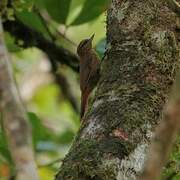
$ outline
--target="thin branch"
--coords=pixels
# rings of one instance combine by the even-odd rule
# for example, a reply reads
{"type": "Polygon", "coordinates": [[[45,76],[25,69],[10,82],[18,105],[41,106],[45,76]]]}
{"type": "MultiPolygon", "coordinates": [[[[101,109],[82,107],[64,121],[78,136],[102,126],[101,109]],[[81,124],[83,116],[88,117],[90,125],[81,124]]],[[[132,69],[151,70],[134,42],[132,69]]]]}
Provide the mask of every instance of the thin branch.
{"type": "Polygon", "coordinates": [[[57,35],[58,36],[62,37],[66,40],[71,44],[76,47],[77,47],[77,44],[71,40],[64,34],[59,31],[60,30],[55,29],[55,26],[54,28],[55,30],[57,35]]]}
{"type": "Polygon", "coordinates": [[[56,159],[46,164],[44,164],[38,165],[38,168],[48,167],[54,165],[54,164],[62,162],[62,160],[63,159],[60,158],[56,159]]]}
{"type": "Polygon", "coordinates": [[[65,89],[65,86],[69,88],[69,90],[67,91],[62,91],[64,92],[66,97],[70,102],[75,111],[75,112],[79,112],[77,103],[74,96],[73,96],[71,92],[70,87],[68,87],[68,83],[65,83],[65,79],[63,80],[65,84],[62,84],[62,77],[58,77],[61,75],[57,74],[58,67],[58,63],[65,64],[70,67],[76,72],[80,71],[79,70],[79,61],[77,57],[72,53],[66,49],[63,48],[58,46],[54,43],[46,39],[39,33],[31,29],[23,24],[18,20],[16,18],[16,21],[10,21],[4,22],[4,26],[5,30],[11,33],[15,38],[20,39],[24,41],[24,47],[30,47],[34,46],[42,50],[46,53],[49,58],[50,63],[52,68],[52,73],[54,76],[57,83],[60,87],[60,88],[65,89]]]}
{"type": "Polygon", "coordinates": [[[56,38],[55,37],[51,32],[49,29],[45,20],[41,14],[38,9],[35,9],[35,11],[41,20],[42,23],[46,30],[52,41],[55,41],[56,38]]]}
{"type": "Polygon", "coordinates": [[[62,92],[65,97],[70,103],[72,107],[75,111],[76,112],[79,114],[80,113],[79,104],[77,103],[77,99],[74,95],[72,91],[69,83],[66,77],[60,72],[56,73],[55,74],[55,79],[57,83],[61,88],[62,92]]]}
{"type": "Polygon", "coordinates": [[[168,5],[179,17],[180,15],[180,3],[175,0],[167,0],[168,5]]]}
{"type": "Polygon", "coordinates": [[[52,35],[52,32],[51,35],[56,39],[54,36],[58,36],[64,39],[70,43],[72,45],[76,47],[77,47],[77,44],[70,39],[65,35],[65,33],[67,30],[67,28],[65,29],[66,31],[63,33],[54,26],[54,23],[53,25],[51,18],[47,15],[49,14],[39,13],[41,12],[37,13],[40,15],[42,19],[45,23],[46,28],[48,29],[48,28],[46,24],[51,24],[51,26],[55,32],[55,35],[52,35]]]}
{"type": "Polygon", "coordinates": [[[170,151],[177,135],[180,129],[180,110],[179,112],[180,106],[180,101],[172,103],[170,103],[166,106],[164,114],[164,118],[157,128],[153,140],[152,144],[151,144],[147,158],[147,162],[145,164],[144,170],[140,178],[140,180],[155,180],[159,177],[163,167],[167,161],[168,157],[169,157],[170,151]]]}
{"type": "Polygon", "coordinates": [[[15,82],[13,78],[12,71],[9,59],[5,45],[3,37],[3,33],[2,24],[0,18],[0,98],[0,111],[3,112],[3,124],[6,131],[9,147],[11,154],[17,170],[17,180],[22,180],[26,179],[31,180],[37,180],[38,178],[32,147],[31,136],[31,132],[26,115],[26,113],[21,101],[19,95],[15,82]]]}
{"type": "Polygon", "coordinates": [[[54,43],[48,40],[40,33],[28,27],[21,22],[17,19],[14,21],[8,21],[8,20],[3,23],[5,31],[6,30],[7,31],[17,39],[23,40],[24,44],[22,45],[26,48],[27,47],[36,47],[40,49],[45,52],[51,61],[53,61],[53,63],[59,63],[64,64],[68,66],[78,73],[79,69],[79,60],[77,56],[72,53],[68,50],[60,46],[58,46],[54,43]]]}

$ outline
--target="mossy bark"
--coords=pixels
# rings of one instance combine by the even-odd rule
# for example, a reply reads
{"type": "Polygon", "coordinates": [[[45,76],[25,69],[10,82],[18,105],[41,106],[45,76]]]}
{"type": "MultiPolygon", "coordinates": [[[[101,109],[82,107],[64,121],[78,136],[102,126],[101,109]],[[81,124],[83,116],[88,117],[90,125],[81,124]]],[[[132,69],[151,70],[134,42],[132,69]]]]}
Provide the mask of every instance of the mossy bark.
{"type": "Polygon", "coordinates": [[[179,61],[179,56],[176,27],[177,18],[175,13],[168,9],[166,2],[162,0],[157,1],[155,0],[141,1],[129,0],[125,1],[121,0],[112,0],[110,7],[107,14],[107,54],[101,66],[101,77],[91,106],[90,106],[75,140],[68,154],[63,161],[61,168],[56,177],[56,180],[96,180],[135,179],[137,175],[141,172],[145,157],[148,144],[152,135],[154,126],[159,122],[162,116],[162,110],[166,101],[178,67],[179,61]]]}

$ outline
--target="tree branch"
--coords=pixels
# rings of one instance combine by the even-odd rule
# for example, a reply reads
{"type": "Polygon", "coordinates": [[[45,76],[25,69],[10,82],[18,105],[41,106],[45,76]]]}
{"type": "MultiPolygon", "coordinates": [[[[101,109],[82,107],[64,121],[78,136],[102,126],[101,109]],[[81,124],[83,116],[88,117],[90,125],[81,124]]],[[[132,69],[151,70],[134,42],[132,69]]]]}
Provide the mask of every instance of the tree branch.
{"type": "Polygon", "coordinates": [[[3,34],[2,24],[0,18],[0,111],[3,112],[3,124],[6,131],[7,136],[9,145],[9,148],[17,170],[17,180],[22,180],[26,179],[31,180],[36,180],[38,179],[35,162],[34,161],[34,157],[32,148],[31,137],[31,133],[27,119],[25,110],[20,99],[13,76],[11,71],[11,67],[6,48],[4,43],[3,34]]]}
{"type": "Polygon", "coordinates": [[[167,0],[168,5],[179,17],[180,15],[180,3],[175,0],[167,0]]]}
{"type": "MultiPolygon", "coordinates": [[[[62,77],[58,77],[61,75],[57,74],[58,67],[58,63],[64,64],[68,66],[74,70],[76,72],[80,71],[79,70],[79,62],[78,57],[65,48],[59,46],[43,37],[42,34],[39,33],[28,27],[21,22],[17,19],[14,21],[8,21],[4,22],[4,29],[7,31],[17,39],[20,39],[24,41],[23,47],[36,47],[40,49],[46,53],[49,58],[50,63],[52,68],[52,74],[53,74],[58,85],[63,89],[65,87],[62,87],[60,81],[62,81],[62,77]]],[[[66,91],[63,91],[63,92],[65,96],[70,102],[75,112],[79,112],[77,103],[70,90],[66,91]]],[[[67,83],[63,85],[67,87],[67,83]]]]}
{"type": "Polygon", "coordinates": [[[59,72],[55,74],[55,78],[56,82],[61,88],[63,94],[67,100],[69,100],[70,103],[75,112],[79,114],[80,113],[79,104],[77,102],[77,98],[76,98],[71,90],[70,84],[69,83],[67,79],[62,73],[59,72]]]}
{"type": "Polygon", "coordinates": [[[176,15],[169,10],[164,2],[155,0],[147,1],[135,1],[129,0],[125,1],[119,0],[112,0],[107,13],[107,55],[101,65],[101,77],[94,98],[88,106],[89,108],[83,119],[79,132],[69,152],[63,161],[61,168],[56,176],[56,180],[69,179],[75,180],[94,179],[114,180],[119,179],[125,180],[126,179],[135,180],[138,175],[142,170],[148,146],[154,126],[158,123],[161,118],[161,112],[166,101],[175,76],[175,72],[178,66],[179,56],[175,28],[176,15]]]}
{"type": "Polygon", "coordinates": [[[158,178],[160,174],[162,169],[166,162],[169,156],[170,152],[171,149],[179,130],[180,130],[180,110],[179,112],[180,106],[180,101],[179,101],[175,103],[170,103],[166,106],[164,114],[164,118],[158,127],[157,127],[153,141],[150,147],[149,153],[147,157],[147,161],[145,164],[144,170],[141,177],[139,178],[142,180],[154,180],[158,178]]]}
{"type": "Polygon", "coordinates": [[[51,61],[53,61],[53,63],[59,63],[64,64],[70,67],[75,71],[78,72],[79,68],[79,61],[77,56],[72,53],[68,50],[60,46],[58,46],[54,43],[50,41],[43,37],[43,36],[41,33],[37,32],[29,27],[28,27],[21,22],[17,19],[14,21],[10,21],[8,20],[3,23],[5,31],[6,30],[7,31],[17,39],[20,39],[24,41],[23,47],[36,47],[40,49],[46,53],[50,60],[51,61]]]}

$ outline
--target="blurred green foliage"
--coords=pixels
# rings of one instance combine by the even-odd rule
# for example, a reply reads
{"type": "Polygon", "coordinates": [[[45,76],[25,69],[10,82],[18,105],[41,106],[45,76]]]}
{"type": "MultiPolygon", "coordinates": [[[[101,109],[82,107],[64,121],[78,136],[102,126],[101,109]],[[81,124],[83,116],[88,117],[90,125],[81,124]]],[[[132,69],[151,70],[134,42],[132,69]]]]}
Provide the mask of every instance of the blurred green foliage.
{"type": "Polygon", "coordinates": [[[31,27],[33,29],[42,33],[47,36],[48,34],[46,29],[40,17],[39,16],[39,15],[32,11],[29,11],[25,9],[25,10],[18,11],[16,12],[16,16],[26,25],[31,27]]]}
{"type": "Polygon", "coordinates": [[[77,25],[85,23],[90,21],[96,18],[101,15],[104,10],[106,10],[108,3],[108,1],[104,0],[88,0],[90,1],[85,1],[85,3],[84,3],[81,11],[74,21],[70,24],[73,25],[77,25]]]}
{"type": "Polygon", "coordinates": [[[179,180],[180,178],[180,137],[178,137],[172,151],[169,159],[166,165],[166,169],[165,167],[162,174],[162,179],[168,179],[168,178],[172,180],[179,180]]]}
{"type": "Polygon", "coordinates": [[[72,0],[45,0],[42,2],[42,6],[44,6],[47,11],[52,18],[56,21],[61,24],[66,24],[66,21],[68,17],[70,7],[71,3],[72,0]]]}
{"type": "MultiPolygon", "coordinates": [[[[79,114],[75,112],[70,103],[63,93],[61,86],[57,85],[49,67],[50,65],[45,54],[41,52],[36,48],[24,49],[22,41],[18,41],[7,32],[5,32],[5,40],[8,48],[11,53],[13,66],[19,89],[21,94],[25,93],[25,97],[22,96],[27,108],[27,116],[32,128],[34,150],[36,154],[37,163],[39,166],[39,173],[42,180],[51,180],[59,167],[60,161],[57,163],[56,159],[63,158],[67,152],[76,133],[79,127],[79,114]],[[43,76],[48,76],[48,78],[43,78],[43,76]],[[41,78],[43,79],[41,83],[39,83],[41,78]]],[[[95,32],[94,46],[102,59],[105,49],[106,40],[105,37],[105,12],[108,6],[109,0],[13,0],[11,6],[7,6],[6,0],[4,0],[0,8],[4,22],[8,19],[13,20],[15,15],[22,23],[40,33],[47,39],[52,40],[52,34],[55,38],[54,43],[62,46],[75,53],[76,51],[76,45],[83,39],[89,37],[95,32]],[[57,32],[62,35],[58,36],[57,37],[57,32]]],[[[2,124],[1,123],[0,134],[0,180],[4,178],[5,179],[14,173],[12,160],[8,150],[8,146],[2,124]]],[[[78,74],[74,72],[66,66],[61,65],[60,67],[69,84],[73,94],[77,98],[77,102],[80,102],[80,94],[78,80],[78,74]]],[[[166,175],[177,170],[177,162],[180,162],[179,152],[178,154],[175,150],[171,157],[175,165],[170,167],[170,171],[164,172],[166,175]]]]}
{"type": "MultiPolygon", "coordinates": [[[[18,40],[13,37],[7,32],[5,32],[5,39],[8,49],[12,56],[12,62],[18,86],[24,102],[27,108],[27,116],[32,128],[33,142],[34,149],[41,179],[53,180],[53,177],[59,167],[60,163],[61,162],[56,160],[64,157],[67,152],[76,133],[79,127],[79,114],[74,110],[69,101],[64,95],[60,85],[56,84],[50,70],[50,65],[48,60],[44,53],[35,48],[25,49],[23,47],[23,41],[18,40]],[[40,84],[35,87],[39,82],[40,77],[47,76],[49,80],[44,79],[40,84]]],[[[14,0],[10,6],[4,3],[3,20],[18,18],[24,24],[34,30],[41,33],[46,38],[50,40],[54,35],[56,44],[62,46],[75,53],[77,44],[84,38],[87,38],[95,32],[95,39],[93,44],[101,58],[105,50],[105,15],[104,13],[108,4],[108,0],[37,0],[14,0]],[[57,31],[64,35],[62,36],[57,36],[57,31]],[[67,39],[71,40],[74,44],[67,40],[67,39]]],[[[14,174],[14,167],[8,148],[8,146],[4,131],[2,126],[0,130],[0,179],[7,179],[7,177],[14,174]]],[[[60,71],[66,78],[70,86],[72,92],[77,101],[77,104],[80,104],[79,78],[77,73],[72,71],[69,67],[64,66],[60,66],[60,71]]]]}

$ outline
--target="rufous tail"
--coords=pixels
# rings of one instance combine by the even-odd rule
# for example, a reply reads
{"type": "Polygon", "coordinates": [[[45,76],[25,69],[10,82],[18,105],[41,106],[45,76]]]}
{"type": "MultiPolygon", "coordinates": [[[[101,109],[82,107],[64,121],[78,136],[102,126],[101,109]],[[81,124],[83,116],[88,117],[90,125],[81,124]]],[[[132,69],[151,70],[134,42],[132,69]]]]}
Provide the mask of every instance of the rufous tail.
{"type": "Polygon", "coordinates": [[[82,91],[81,100],[81,119],[83,117],[86,110],[87,103],[90,92],[87,88],[83,93],[82,91]]]}

